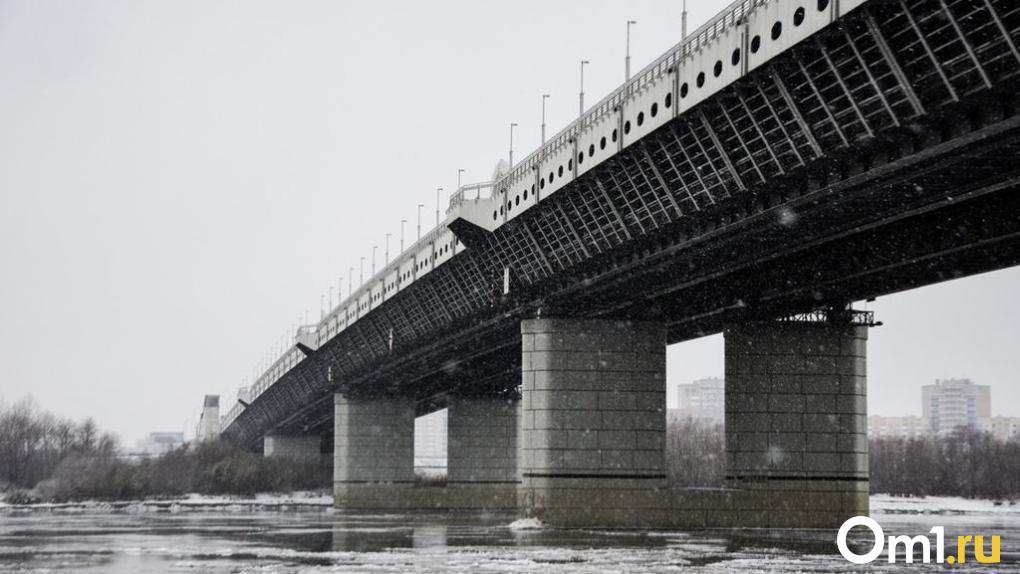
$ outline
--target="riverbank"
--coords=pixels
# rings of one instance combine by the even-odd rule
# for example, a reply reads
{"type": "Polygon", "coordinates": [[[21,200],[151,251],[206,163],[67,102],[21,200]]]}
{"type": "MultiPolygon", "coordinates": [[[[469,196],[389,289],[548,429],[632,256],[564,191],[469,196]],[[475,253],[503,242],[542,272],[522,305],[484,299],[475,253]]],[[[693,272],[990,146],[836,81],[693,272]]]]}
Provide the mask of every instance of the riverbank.
{"type": "MultiPolygon", "coordinates": [[[[14,504],[0,502],[0,512],[71,511],[171,512],[212,510],[221,511],[273,511],[331,509],[333,505],[332,493],[325,491],[299,491],[288,493],[263,493],[251,497],[190,494],[179,497],[108,501],[90,500],[73,502],[14,504]]],[[[958,497],[901,497],[875,493],[870,498],[871,513],[891,515],[962,515],[979,514],[1012,515],[1020,516],[1020,501],[973,499],[958,497]]]]}
{"type": "Polygon", "coordinates": [[[299,491],[290,493],[269,493],[259,494],[252,497],[190,494],[179,497],[108,501],[92,500],[52,503],[10,504],[0,502],[0,512],[63,511],[96,512],[111,511],[136,512],[173,512],[211,510],[222,511],[255,511],[317,509],[331,509],[333,504],[332,494],[324,491],[299,491]]]}

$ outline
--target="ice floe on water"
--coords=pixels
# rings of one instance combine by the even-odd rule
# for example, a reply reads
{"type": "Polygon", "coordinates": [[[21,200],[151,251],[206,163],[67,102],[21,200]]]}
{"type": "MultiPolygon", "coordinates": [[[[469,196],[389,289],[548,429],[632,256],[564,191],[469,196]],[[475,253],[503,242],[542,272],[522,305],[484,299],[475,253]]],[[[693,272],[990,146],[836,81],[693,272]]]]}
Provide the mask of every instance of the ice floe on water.
{"type": "Polygon", "coordinates": [[[508,528],[513,531],[534,530],[539,530],[543,528],[543,524],[537,518],[522,518],[509,523],[508,528]]]}

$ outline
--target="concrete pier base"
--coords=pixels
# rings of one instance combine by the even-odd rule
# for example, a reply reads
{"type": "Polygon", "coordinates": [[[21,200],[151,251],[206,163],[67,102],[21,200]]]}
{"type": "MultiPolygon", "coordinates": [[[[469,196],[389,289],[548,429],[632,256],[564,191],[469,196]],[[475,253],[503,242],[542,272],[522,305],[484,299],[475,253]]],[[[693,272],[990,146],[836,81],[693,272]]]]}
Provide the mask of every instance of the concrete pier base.
{"type": "Polygon", "coordinates": [[[413,400],[401,397],[365,398],[350,399],[338,393],[335,398],[334,479],[335,507],[351,509],[391,509],[414,508],[417,504],[412,494],[415,481],[413,454],[415,407],[413,400]]]}
{"type": "Polygon", "coordinates": [[[866,327],[834,322],[771,322],[749,324],[725,331],[726,406],[726,486],[733,491],[727,502],[728,510],[720,517],[731,526],[826,528],[837,526],[849,517],[868,514],[868,476],[866,413],[866,327]]]}
{"type": "Polygon", "coordinates": [[[557,318],[522,321],[522,411],[518,461],[522,479],[519,500],[520,512],[557,526],[576,527],[641,527],[669,524],[670,494],[665,485],[665,328],[661,323],[557,318]]]}

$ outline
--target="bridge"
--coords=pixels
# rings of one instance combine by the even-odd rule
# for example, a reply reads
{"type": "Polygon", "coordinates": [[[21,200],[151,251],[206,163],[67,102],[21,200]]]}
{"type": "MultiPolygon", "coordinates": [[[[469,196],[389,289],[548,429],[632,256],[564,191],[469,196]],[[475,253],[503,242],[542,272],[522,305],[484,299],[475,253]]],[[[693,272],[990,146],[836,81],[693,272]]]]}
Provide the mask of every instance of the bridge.
{"type": "Polygon", "coordinates": [[[466,186],[452,196],[445,220],[410,246],[298,338],[224,417],[222,438],[255,451],[333,453],[336,505],[343,508],[514,508],[553,524],[572,526],[722,526],[829,527],[868,511],[865,342],[874,318],[849,306],[856,301],[1017,264],[1020,256],[1018,180],[1020,40],[1020,5],[1004,0],[741,0],[727,8],[493,181],[466,186]],[[719,332],[725,335],[726,489],[674,493],[665,486],[665,345],[719,332]],[[414,485],[413,418],[448,407],[449,480],[443,489],[414,485]]]}

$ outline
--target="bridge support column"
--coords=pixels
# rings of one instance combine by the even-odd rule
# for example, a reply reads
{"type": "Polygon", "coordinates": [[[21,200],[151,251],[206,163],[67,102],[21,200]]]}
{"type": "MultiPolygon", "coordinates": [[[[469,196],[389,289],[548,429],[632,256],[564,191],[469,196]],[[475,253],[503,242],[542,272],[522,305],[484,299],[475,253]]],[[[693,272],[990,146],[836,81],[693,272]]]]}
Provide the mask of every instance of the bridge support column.
{"type": "Polygon", "coordinates": [[[413,452],[415,408],[413,400],[399,397],[351,398],[335,394],[334,484],[335,507],[352,509],[378,509],[415,507],[413,488],[415,482],[413,452]]]}
{"type": "Polygon", "coordinates": [[[263,455],[266,457],[300,459],[305,460],[316,460],[320,459],[321,438],[317,435],[307,436],[294,436],[266,435],[263,440],[263,455]]]}
{"type": "Polygon", "coordinates": [[[867,327],[835,322],[763,322],[736,327],[725,331],[725,372],[726,484],[733,490],[730,501],[734,507],[708,518],[709,526],[744,526],[812,528],[837,527],[850,516],[869,514],[866,414],[866,349],[867,327]]]}
{"type": "Polygon", "coordinates": [[[670,497],[665,485],[665,329],[662,323],[553,318],[529,320],[522,322],[522,416],[518,459],[522,478],[518,504],[525,514],[558,526],[644,527],[668,524],[670,497]]]}
{"type": "Polygon", "coordinates": [[[447,473],[448,507],[504,509],[516,508],[517,489],[520,483],[517,466],[518,432],[520,413],[520,401],[499,397],[469,397],[452,396],[448,402],[447,473]]]}

